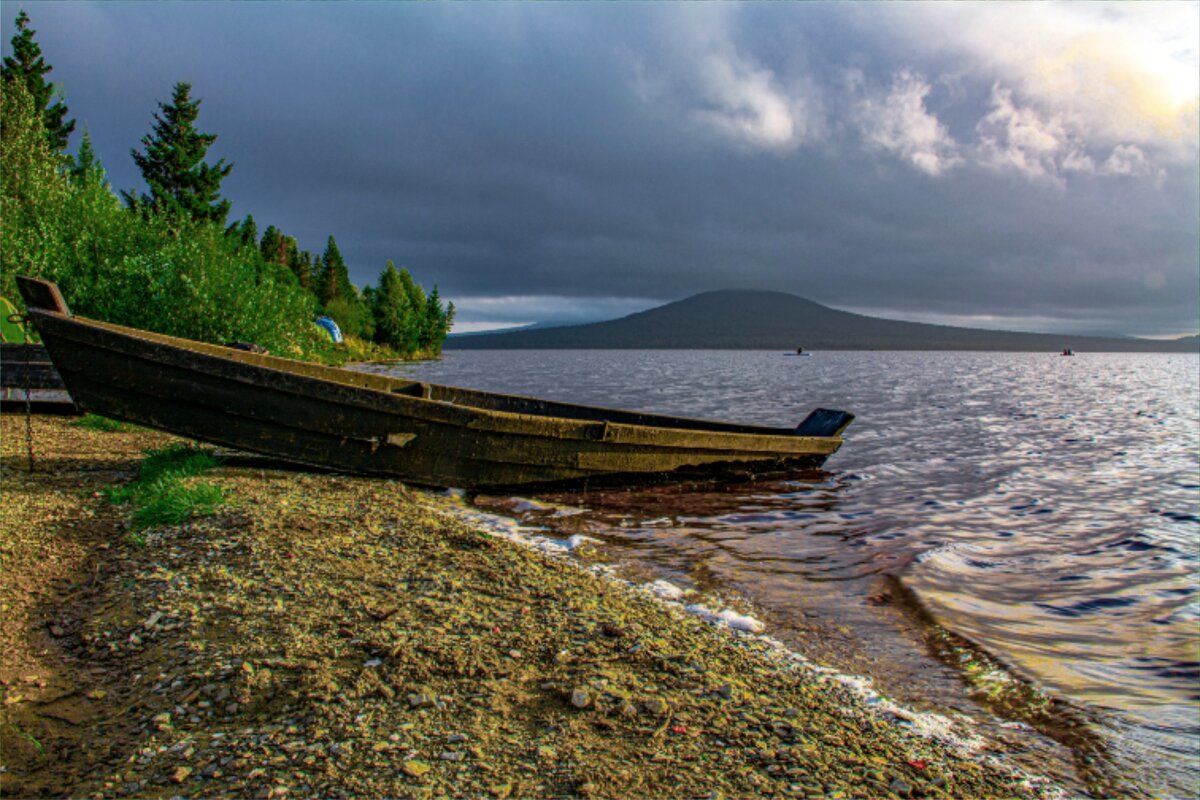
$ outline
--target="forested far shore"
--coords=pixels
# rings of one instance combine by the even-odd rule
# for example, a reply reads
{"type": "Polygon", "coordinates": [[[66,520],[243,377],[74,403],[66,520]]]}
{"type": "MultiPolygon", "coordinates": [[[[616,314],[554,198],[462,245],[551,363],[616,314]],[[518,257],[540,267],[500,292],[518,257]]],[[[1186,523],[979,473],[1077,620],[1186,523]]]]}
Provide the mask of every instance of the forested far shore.
{"type": "Polygon", "coordinates": [[[281,356],[327,361],[437,357],[454,321],[454,303],[443,303],[436,285],[427,293],[408,271],[387,260],[375,286],[356,287],[332,234],[319,254],[303,249],[297,239],[271,224],[260,234],[252,213],[229,225],[230,200],[221,196],[221,182],[235,167],[223,159],[210,163],[206,153],[218,137],[196,127],[201,104],[185,81],[174,84],[169,102],[159,102],[150,130],[131,154],[149,191],[114,191],[86,128],[75,154],[66,149],[77,122],[70,118],[63,87],[46,80],[52,69],[43,56],[26,12],[18,13],[11,54],[3,59],[0,127],[0,220],[0,295],[20,305],[15,275],[35,275],[57,282],[72,310],[82,315],[132,327],[214,343],[254,342],[281,356]],[[318,316],[332,317],[346,338],[339,345],[315,321],[318,316]]]}

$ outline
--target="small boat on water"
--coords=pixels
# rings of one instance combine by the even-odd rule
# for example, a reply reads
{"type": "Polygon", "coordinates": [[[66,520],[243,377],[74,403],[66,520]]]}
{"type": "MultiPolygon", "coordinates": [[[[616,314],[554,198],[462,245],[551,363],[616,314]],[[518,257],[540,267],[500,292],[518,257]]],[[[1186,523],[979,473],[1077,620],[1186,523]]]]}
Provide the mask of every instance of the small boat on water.
{"type": "Polygon", "coordinates": [[[785,353],[784,356],[810,356],[811,353],[804,351],[802,347],[798,347],[794,353],[785,353]]]}
{"type": "Polygon", "coordinates": [[[1061,353],[1062,356],[1071,356],[1075,355],[1071,348],[1064,348],[1061,353]]]}
{"type": "Polygon", "coordinates": [[[470,390],[317,365],[158,334],[73,316],[54,284],[35,278],[17,277],[28,312],[75,403],[84,410],[224,446],[346,472],[395,477],[415,484],[480,489],[588,486],[673,481],[738,479],[778,474],[819,466],[843,444],[841,434],[854,418],[851,413],[817,408],[796,429],[763,427],[593,407],[470,390]]]}

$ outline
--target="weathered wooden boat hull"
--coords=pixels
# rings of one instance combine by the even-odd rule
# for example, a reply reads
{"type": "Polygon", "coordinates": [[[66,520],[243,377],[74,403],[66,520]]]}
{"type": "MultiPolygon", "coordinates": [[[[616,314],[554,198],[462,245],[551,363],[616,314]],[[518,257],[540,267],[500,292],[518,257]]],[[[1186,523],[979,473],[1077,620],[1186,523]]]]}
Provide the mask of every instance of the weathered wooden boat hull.
{"type": "Polygon", "coordinates": [[[0,412],[23,413],[27,408],[32,414],[74,415],[78,412],[65,390],[65,385],[43,344],[31,344],[3,343],[0,347],[0,412]]]}
{"type": "Polygon", "coordinates": [[[0,387],[7,389],[65,389],[65,385],[43,344],[16,344],[6,343],[0,345],[0,387]]]}
{"type": "Polygon", "coordinates": [[[800,436],[787,429],[764,428],[589,407],[433,385],[234,350],[70,316],[51,283],[19,279],[32,318],[76,404],[82,409],[208,442],[342,471],[395,477],[417,484],[473,489],[744,477],[818,466],[841,445],[840,430],[828,436],[800,436]]]}

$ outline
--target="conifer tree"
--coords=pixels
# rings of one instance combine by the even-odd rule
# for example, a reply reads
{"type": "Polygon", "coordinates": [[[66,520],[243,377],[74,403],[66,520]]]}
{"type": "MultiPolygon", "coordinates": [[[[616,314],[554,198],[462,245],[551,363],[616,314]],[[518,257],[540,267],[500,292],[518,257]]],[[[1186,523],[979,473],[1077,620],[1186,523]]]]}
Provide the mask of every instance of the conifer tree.
{"type": "Polygon", "coordinates": [[[212,166],[204,161],[208,148],[217,140],[217,135],[201,133],[194,127],[201,101],[190,99],[191,84],[180,82],[174,85],[171,104],[159,103],[161,114],[155,114],[153,131],[141,139],[145,152],[130,151],[151,193],[136,199],[132,193],[122,192],[130,208],[141,207],[160,212],[184,215],[197,220],[209,220],[223,224],[231,206],[230,201],[220,198],[220,184],[233,167],[222,159],[212,166]]]}
{"type": "Polygon", "coordinates": [[[273,225],[269,225],[263,234],[260,243],[260,251],[264,259],[270,261],[277,253],[282,239],[282,235],[278,229],[273,225]]]}
{"type": "Polygon", "coordinates": [[[453,316],[453,303],[447,309],[442,306],[438,288],[436,284],[428,296],[421,315],[421,335],[419,341],[420,350],[440,352],[442,343],[449,331],[453,316]]]}
{"type": "Polygon", "coordinates": [[[69,171],[72,181],[80,186],[85,186],[94,181],[103,180],[104,173],[103,168],[94,150],[89,131],[85,128],[78,152],[74,159],[69,171]]]}
{"type": "Polygon", "coordinates": [[[407,350],[408,319],[411,309],[401,278],[395,267],[393,262],[389,260],[384,271],[380,275],[377,288],[373,293],[373,305],[372,312],[375,323],[375,342],[403,351],[407,350]]]}
{"type": "Polygon", "coordinates": [[[299,251],[298,246],[292,248],[288,265],[302,287],[306,289],[310,289],[312,281],[312,255],[307,251],[299,251]]]}
{"type": "Polygon", "coordinates": [[[322,259],[326,272],[322,288],[329,293],[329,298],[323,302],[338,298],[349,300],[357,299],[358,293],[349,278],[347,266],[332,234],[328,239],[322,259]]]}
{"type": "Polygon", "coordinates": [[[322,306],[326,305],[331,298],[331,287],[329,279],[329,273],[320,255],[314,258],[312,270],[312,277],[311,290],[322,306]]]}
{"type": "Polygon", "coordinates": [[[228,226],[226,230],[226,235],[237,242],[239,247],[256,247],[258,238],[257,229],[257,225],[251,214],[248,214],[246,218],[239,222],[236,221],[228,226]]]}
{"type": "Polygon", "coordinates": [[[47,82],[44,77],[54,68],[45,63],[40,47],[34,39],[35,30],[29,27],[30,20],[25,11],[21,9],[15,21],[17,32],[12,39],[13,55],[4,58],[0,74],[4,82],[19,80],[23,82],[33,100],[35,113],[41,116],[47,141],[52,152],[60,154],[65,152],[70,134],[75,129],[75,120],[64,120],[68,110],[54,84],[47,82]]]}

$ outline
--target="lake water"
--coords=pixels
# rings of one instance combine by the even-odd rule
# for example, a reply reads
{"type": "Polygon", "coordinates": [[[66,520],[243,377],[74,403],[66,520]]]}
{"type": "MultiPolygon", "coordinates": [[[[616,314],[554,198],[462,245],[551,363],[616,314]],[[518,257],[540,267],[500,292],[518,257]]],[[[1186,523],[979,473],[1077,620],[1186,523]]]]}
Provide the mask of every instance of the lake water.
{"type": "Polygon", "coordinates": [[[985,700],[1003,695],[1006,674],[1057,701],[1053,709],[1023,717],[1073,749],[1076,771],[1109,775],[1087,779],[1109,791],[1196,797],[1200,774],[1200,359],[1193,355],[831,352],[804,358],[746,351],[449,351],[442,361],[391,367],[393,373],[429,381],[568,401],[768,425],[794,425],[817,405],[856,412],[842,449],[820,469],[784,481],[719,488],[673,488],[539,497],[546,505],[514,504],[511,498],[478,498],[480,505],[562,533],[585,532],[603,541],[608,555],[651,576],[748,601],[774,634],[819,661],[872,677],[883,689],[907,701],[987,717],[1010,712],[985,700]],[[933,630],[948,630],[964,648],[941,649],[933,630]],[[584,510],[565,514],[553,504],[584,510]]]}

